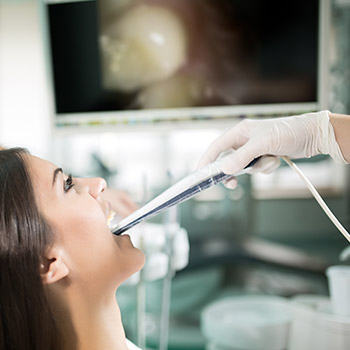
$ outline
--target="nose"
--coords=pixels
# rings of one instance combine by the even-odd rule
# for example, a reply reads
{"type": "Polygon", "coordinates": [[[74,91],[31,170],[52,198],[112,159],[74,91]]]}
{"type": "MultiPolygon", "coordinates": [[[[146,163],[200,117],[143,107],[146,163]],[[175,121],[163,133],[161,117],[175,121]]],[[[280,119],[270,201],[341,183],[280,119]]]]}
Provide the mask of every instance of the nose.
{"type": "Polygon", "coordinates": [[[107,188],[107,184],[105,180],[102,178],[86,178],[84,179],[80,179],[82,182],[83,188],[84,186],[89,193],[89,194],[96,199],[97,199],[100,194],[107,188]]]}

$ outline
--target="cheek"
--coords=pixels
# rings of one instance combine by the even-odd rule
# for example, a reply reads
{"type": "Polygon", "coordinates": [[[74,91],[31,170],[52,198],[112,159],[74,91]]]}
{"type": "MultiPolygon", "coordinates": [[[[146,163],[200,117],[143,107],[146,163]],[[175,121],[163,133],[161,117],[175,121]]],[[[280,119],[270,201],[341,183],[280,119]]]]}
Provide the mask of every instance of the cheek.
{"type": "Polygon", "coordinates": [[[69,235],[69,232],[74,231],[77,238],[87,238],[87,235],[93,237],[90,233],[98,234],[99,232],[107,227],[107,220],[99,204],[93,199],[88,196],[77,196],[75,195],[63,202],[59,202],[56,206],[52,208],[51,212],[49,213],[49,217],[58,231],[64,238],[69,235]]]}
{"type": "Polygon", "coordinates": [[[107,221],[104,214],[98,205],[88,205],[84,203],[72,202],[57,208],[48,214],[49,220],[59,244],[61,244],[72,262],[75,262],[81,266],[90,262],[94,263],[98,255],[103,256],[103,251],[106,254],[118,248],[112,239],[107,226],[107,221]]]}
{"type": "Polygon", "coordinates": [[[107,288],[115,288],[133,274],[141,269],[144,264],[145,260],[144,254],[138,249],[133,246],[128,236],[124,236],[118,237],[111,234],[103,218],[98,220],[97,217],[88,215],[87,217],[66,217],[60,221],[56,221],[55,225],[58,236],[62,246],[67,255],[69,263],[71,277],[76,280],[83,281],[87,288],[101,289],[101,291],[107,288]]]}
{"type": "Polygon", "coordinates": [[[118,237],[111,234],[108,228],[105,215],[99,206],[94,203],[87,203],[86,201],[81,203],[70,203],[62,208],[55,208],[55,215],[51,215],[52,220],[50,220],[59,244],[63,247],[69,265],[71,277],[76,280],[83,281],[87,288],[93,287],[98,289],[115,288],[126,279],[139,270],[144,265],[144,254],[133,246],[128,236],[124,236],[118,237]]]}

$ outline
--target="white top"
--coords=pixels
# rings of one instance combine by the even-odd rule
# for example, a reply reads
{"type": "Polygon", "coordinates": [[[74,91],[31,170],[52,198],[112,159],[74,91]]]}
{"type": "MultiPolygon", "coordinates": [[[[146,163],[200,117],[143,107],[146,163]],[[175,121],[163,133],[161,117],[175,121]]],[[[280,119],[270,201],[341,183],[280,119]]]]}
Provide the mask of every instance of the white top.
{"type": "Polygon", "coordinates": [[[127,339],[126,338],[126,343],[129,350],[143,350],[141,349],[135,345],[127,339]]]}

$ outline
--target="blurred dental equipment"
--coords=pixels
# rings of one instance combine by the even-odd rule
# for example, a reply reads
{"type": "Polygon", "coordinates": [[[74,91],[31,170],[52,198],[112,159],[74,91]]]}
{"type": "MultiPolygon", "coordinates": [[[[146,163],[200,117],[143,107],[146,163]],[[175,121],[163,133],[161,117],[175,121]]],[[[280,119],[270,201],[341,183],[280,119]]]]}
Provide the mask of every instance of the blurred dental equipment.
{"type": "Polygon", "coordinates": [[[344,350],[349,349],[350,339],[349,333],[350,327],[350,321],[348,317],[344,317],[334,314],[331,309],[331,301],[328,297],[317,295],[298,295],[291,300],[291,308],[293,316],[289,331],[288,350],[298,350],[311,349],[326,350],[330,349],[335,350],[344,350]]]}
{"type": "Polygon", "coordinates": [[[327,268],[326,273],[328,280],[329,291],[331,304],[331,310],[333,314],[346,317],[350,317],[350,301],[349,297],[350,291],[350,266],[342,265],[334,265],[327,268]]]}
{"type": "Polygon", "coordinates": [[[119,235],[137,224],[162,212],[173,206],[181,203],[191,198],[197,194],[223,181],[226,181],[232,178],[232,177],[247,173],[252,170],[253,165],[259,160],[255,159],[247,165],[244,169],[233,175],[231,174],[227,175],[221,171],[221,163],[223,158],[222,158],[194,172],[173,185],[148,203],[118,223],[114,220],[110,220],[109,227],[112,233],[116,235],[119,235]]]}
{"type": "Polygon", "coordinates": [[[271,295],[246,295],[244,296],[233,296],[222,298],[211,303],[202,310],[200,322],[202,332],[210,345],[207,349],[224,350],[236,350],[240,349],[251,350],[282,350],[287,349],[288,337],[288,333],[291,321],[291,312],[288,299],[271,295]]]}

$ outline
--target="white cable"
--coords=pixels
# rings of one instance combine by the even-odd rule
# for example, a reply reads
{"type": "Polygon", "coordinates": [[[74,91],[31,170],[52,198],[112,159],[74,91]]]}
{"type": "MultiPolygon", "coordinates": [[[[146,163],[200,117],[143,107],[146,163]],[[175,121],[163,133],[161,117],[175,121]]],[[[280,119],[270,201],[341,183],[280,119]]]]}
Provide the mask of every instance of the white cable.
{"type": "MultiPolygon", "coordinates": [[[[307,178],[302,172],[296,164],[291,161],[288,157],[284,156],[280,157],[293,169],[297,172],[306,185],[309,190],[323,210],[329,218],[337,228],[350,243],[350,235],[346,229],[345,229],[332,212],[322,198],[315,188],[307,178]]],[[[341,254],[341,260],[346,259],[348,254],[345,255],[341,254]]]]}

